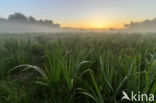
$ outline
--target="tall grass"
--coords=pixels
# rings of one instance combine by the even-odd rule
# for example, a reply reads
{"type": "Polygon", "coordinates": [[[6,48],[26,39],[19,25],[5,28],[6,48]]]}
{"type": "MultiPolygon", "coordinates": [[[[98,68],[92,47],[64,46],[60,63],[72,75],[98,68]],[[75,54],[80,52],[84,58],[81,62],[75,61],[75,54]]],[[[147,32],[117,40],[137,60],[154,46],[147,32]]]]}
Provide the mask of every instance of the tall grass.
{"type": "MultiPolygon", "coordinates": [[[[26,41],[22,40],[6,40],[2,43],[0,53],[1,53],[0,60],[1,65],[0,74],[2,84],[0,86],[0,102],[15,103],[20,103],[23,101],[26,103],[32,102],[35,103],[79,103],[83,102],[88,103],[120,103],[123,90],[129,93],[132,91],[150,94],[151,93],[156,94],[156,49],[155,45],[156,43],[156,39],[154,35],[126,34],[107,34],[89,33],[87,34],[75,34],[62,37],[57,40],[48,35],[33,38],[26,41]],[[27,79],[20,79],[25,78],[27,79]]],[[[66,35],[65,33],[60,35],[66,35]]],[[[126,103],[128,101],[122,101],[126,103]]]]}

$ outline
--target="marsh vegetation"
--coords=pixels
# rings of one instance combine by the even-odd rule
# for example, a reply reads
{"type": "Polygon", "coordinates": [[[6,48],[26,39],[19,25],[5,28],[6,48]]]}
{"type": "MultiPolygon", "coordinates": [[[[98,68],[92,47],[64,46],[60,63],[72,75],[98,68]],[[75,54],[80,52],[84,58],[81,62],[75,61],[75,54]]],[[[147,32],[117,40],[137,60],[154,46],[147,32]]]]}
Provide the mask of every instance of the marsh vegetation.
{"type": "MultiPolygon", "coordinates": [[[[110,34],[104,33],[62,33],[36,34],[1,34],[0,37],[0,103],[121,103],[122,92],[123,90],[129,93],[132,91],[136,92],[140,91],[141,93],[152,94],[156,94],[156,38],[155,34],[134,34],[114,33],[110,34]]],[[[127,103],[127,101],[123,101],[123,103],[127,103]]]]}

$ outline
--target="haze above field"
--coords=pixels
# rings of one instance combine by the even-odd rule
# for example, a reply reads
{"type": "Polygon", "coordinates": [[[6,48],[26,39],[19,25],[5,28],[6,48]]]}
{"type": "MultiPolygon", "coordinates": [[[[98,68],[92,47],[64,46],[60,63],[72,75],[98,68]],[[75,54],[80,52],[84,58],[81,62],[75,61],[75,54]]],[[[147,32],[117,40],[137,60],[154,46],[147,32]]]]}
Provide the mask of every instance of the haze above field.
{"type": "Polygon", "coordinates": [[[154,0],[115,0],[95,0],[76,0],[78,1],[70,0],[60,0],[62,1],[54,0],[1,0],[0,3],[0,32],[8,32],[8,31],[12,32],[17,32],[17,31],[21,32],[26,31],[33,32],[35,31],[40,32],[63,31],[78,31],[81,29],[104,31],[108,30],[113,31],[139,32],[156,32],[155,28],[156,26],[156,18],[155,20],[156,15],[154,11],[156,11],[156,6],[155,8],[156,1],[154,0]],[[72,29],[74,28],[80,28],[78,29],[72,29]]]}

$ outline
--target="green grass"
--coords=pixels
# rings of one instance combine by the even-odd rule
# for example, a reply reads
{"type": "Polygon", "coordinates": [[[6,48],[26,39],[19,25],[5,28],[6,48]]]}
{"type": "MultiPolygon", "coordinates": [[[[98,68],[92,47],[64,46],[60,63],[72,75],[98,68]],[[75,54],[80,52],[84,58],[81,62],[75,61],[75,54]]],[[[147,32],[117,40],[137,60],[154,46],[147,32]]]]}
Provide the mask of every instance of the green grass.
{"type": "MultiPolygon", "coordinates": [[[[132,91],[136,92],[140,91],[141,93],[154,94],[156,93],[156,38],[155,34],[128,34],[116,33],[112,34],[102,33],[56,33],[54,34],[27,34],[23,35],[17,34],[0,34],[0,99],[0,103],[121,103],[122,91],[126,91],[128,94],[132,91]]],[[[122,103],[127,103],[127,101],[122,101],[122,103]]]]}

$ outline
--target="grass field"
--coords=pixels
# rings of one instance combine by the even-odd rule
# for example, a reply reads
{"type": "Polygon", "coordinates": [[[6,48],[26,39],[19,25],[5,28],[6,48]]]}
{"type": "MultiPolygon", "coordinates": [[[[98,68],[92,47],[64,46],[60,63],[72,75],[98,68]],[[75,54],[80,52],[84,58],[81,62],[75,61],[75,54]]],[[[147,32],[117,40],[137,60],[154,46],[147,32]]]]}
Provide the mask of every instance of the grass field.
{"type": "MultiPolygon", "coordinates": [[[[136,92],[140,91],[141,93],[152,94],[156,93],[156,34],[143,34],[105,33],[91,33],[67,33],[37,34],[0,34],[0,103],[121,103],[121,100],[122,95],[122,91],[126,91],[128,94],[132,91],[136,92]]],[[[129,103],[125,99],[122,103],[129,103]]],[[[148,103],[146,100],[140,103],[148,103]]]]}

